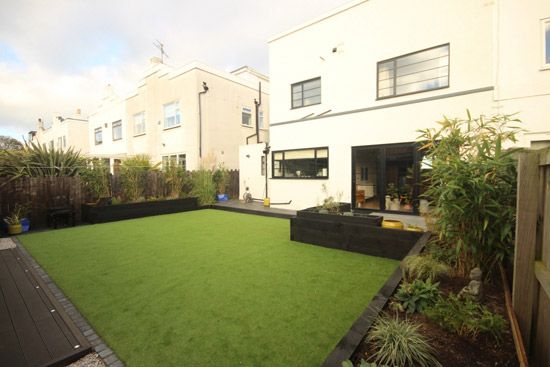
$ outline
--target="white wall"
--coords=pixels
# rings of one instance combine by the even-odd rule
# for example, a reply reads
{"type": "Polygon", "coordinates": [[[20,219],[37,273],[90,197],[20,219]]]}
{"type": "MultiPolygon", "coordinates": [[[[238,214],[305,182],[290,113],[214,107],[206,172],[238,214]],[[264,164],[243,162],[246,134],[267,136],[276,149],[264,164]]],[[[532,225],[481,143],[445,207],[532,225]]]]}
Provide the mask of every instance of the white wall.
{"type": "Polygon", "coordinates": [[[124,156],[127,150],[127,131],[127,125],[125,113],[125,100],[116,95],[111,86],[107,86],[104,91],[104,95],[98,107],[89,117],[89,126],[87,138],[88,138],[90,147],[90,156],[103,157],[120,157],[124,156]],[[120,120],[122,124],[122,139],[118,140],[113,140],[112,131],[112,124],[120,120]],[[102,144],[95,145],[95,128],[102,127],[102,144]]]}
{"type": "Polygon", "coordinates": [[[240,187],[239,198],[243,198],[247,186],[251,195],[255,198],[261,199],[265,198],[265,177],[261,173],[261,161],[265,147],[265,144],[261,144],[245,145],[239,146],[239,189],[240,187]]]}
{"type": "Polygon", "coordinates": [[[427,0],[419,2],[371,0],[366,2],[358,1],[345,5],[331,16],[321,17],[270,38],[271,122],[270,132],[272,151],[319,147],[329,147],[329,179],[270,179],[270,195],[273,202],[292,201],[291,209],[299,209],[312,206],[323,201],[322,185],[326,184],[329,194],[343,193],[342,201],[350,202],[352,193],[352,147],[415,141],[420,134],[415,130],[436,126],[435,121],[442,119],[444,114],[451,117],[465,117],[467,108],[474,115],[493,113],[493,51],[492,47],[493,27],[493,4],[476,1],[427,0]],[[450,75],[448,88],[380,100],[376,100],[377,86],[377,62],[446,43],[450,43],[450,75]],[[291,84],[321,76],[321,104],[291,110],[291,84]],[[315,116],[330,110],[321,119],[315,116]],[[412,103],[426,98],[434,100],[412,103]]]}

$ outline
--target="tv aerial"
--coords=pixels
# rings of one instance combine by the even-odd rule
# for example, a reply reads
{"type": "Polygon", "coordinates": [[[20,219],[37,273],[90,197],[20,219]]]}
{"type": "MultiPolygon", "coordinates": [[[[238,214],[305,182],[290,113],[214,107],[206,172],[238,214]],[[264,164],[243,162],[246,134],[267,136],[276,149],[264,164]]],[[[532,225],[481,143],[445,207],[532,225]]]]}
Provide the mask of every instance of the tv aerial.
{"type": "Polygon", "coordinates": [[[164,57],[165,55],[168,59],[169,57],[164,50],[164,44],[163,44],[158,40],[156,39],[153,43],[155,46],[156,47],[160,50],[161,54],[161,62],[164,63],[164,57]]]}

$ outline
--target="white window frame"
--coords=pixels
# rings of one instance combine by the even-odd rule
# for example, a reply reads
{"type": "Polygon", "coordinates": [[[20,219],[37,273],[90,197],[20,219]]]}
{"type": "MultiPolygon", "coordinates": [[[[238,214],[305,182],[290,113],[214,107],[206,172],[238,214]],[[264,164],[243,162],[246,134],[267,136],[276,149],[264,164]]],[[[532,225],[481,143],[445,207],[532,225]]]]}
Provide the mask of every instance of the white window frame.
{"type": "Polygon", "coordinates": [[[134,136],[138,136],[145,135],[146,133],[146,119],[145,112],[142,112],[137,114],[133,115],[134,125],[134,136]]]}
{"type": "Polygon", "coordinates": [[[550,30],[547,35],[546,30],[548,26],[550,29],[550,18],[541,19],[541,69],[550,69],[550,30]]]}
{"type": "Polygon", "coordinates": [[[62,137],[58,137],[57,140],[57,147],[58,149],[62,149],[62,137]]]}
{"type": "Polygon", "coordinates": [[[65,134],[62,138],[63,144],[63,148],[67,147],[66,146],[66,136],[65,134]]]}
{"type": "Polygon", "coordinates": [[[241,112],[241,125],[244,126],[248,127],[252,127],[252,109],[247,107],[242,107],[241,112]],[[245,123],[244,118],[245,120],[245,115],[248,115],[248,123],[245,123]]]}
{"type": "Polygon", "coordinates": [[[168,129],[176,127],[181,126],[181,105],[180,100],[177,100],[163,105],[164,125],[164,129],[168,129]],[[167,115],[166,110],[168,108],[173,108],[173,113],[167,115]],[[169,121],[173,118],[173,123],[169,121]]]}
{"type": "Polygon", "coordinates": [[[123,121],[119,120],[112,123],[112,140],[114,141],[118,141],[122,140],[123,133],[122,128],[122,122],[123,121]],[[119,138],[115,138],[115,128],[120,128],[120,136],[119,138]]]}
{"type": "Polygon", "coordinates": [[[176,166],[183,168],[184,172],[186,169],[186,153],[173,153],[175,154],[170,154],[164,155],[161,157],[162,163],[162,168],[166,170],[168,162],[175,163],[178,165],[176,166]]]}
{"type": "Polygon", "coordinates": [[[258,125],[259,129],[265,129],[264,123],[265,125],[264,118],[264,113],[263,111],[259,111],[259,115],[258,120],[259,118],[258,125]]]}
{"type": "Polygon", "coordinates": [[[102,136],[102,127],[99,127],[94,129],[94,139],[95,145],[101,145],[103,141],[102,136]],[[98,141],[98,133],[100,138],[98,141]]]}

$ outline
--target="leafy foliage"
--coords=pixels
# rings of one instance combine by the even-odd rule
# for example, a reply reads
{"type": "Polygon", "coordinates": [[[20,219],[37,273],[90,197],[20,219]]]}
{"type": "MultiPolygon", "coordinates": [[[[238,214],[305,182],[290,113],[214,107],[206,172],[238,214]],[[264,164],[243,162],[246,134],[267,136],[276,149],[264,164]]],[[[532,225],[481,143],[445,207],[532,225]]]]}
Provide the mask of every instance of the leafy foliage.
{"type": "Polygon", "coordinates": [[[520,129],[509,124],[520,121],[507,115],[498,115],[488,119],[484,117],[472,118],[468,110],[468,119],[444,119],[439,130],[431,128],[419,131],[419,138],[423,143],[422,148],[432,162],[432,169],[426,174],[429,184],[424,196],[431,201],[430,205],[435,206],[430,215],[436,218],[435,224],[443,242],[455,247],[457,254],[457,267],[460,274],[465,275],[475,266],[480,265],[489,276],[498,262],[502,260],[510,251],[515,229],[516,174],[516,162],[513,157],[517,149],[505,151],[502,147],[506,142],[517,142],[516,135],[520,129]]]}
{"type": "Polygon", "coordinates": [[[448,298],[443,297],[439,297],[437,302],[433,307],[426,309],[423,313],[432,321],[444,328],[461,336],[469,337],[475,340],[480,333],[490,333],[498,344],[501,340],[506,327],[506,323],[502,316],[492,313],[484,306],[470,300],[462,301],[457,297],[451,293],[448,298]]]}
{"type": "Polygon", "coordinates": [[[169,161],[167,166],[164,170],[163,177],[168,197],[174,198],[178,198],[182,196],[182,190],[184,185],[185,179],[185,172],[182,167],[169,161]]]}
{"type": "Polygon", "coordinates": [[[338,191],[335,196],[330,195],[326,184],[322,184],[322,191],[326,198],[323,200],[322,209],[331,214],[340,215],[341,210],[340,209],[340,202],[344,192],[338,191]]]}
{"type": "Polygon", "coordinates": [[[3,218],[7,225],[16,225],[21,224],[21,220],[22,220],[28,216],[30,211],[30,203],[22,205],[23,204],[16,203],[13,209],[11,210],[10,211],[8,207],[9,215],[3,218]]]}
{"type": "Polygon", "coordinates": [[[223,164],[224,163],[220,163],[217,168],[213,174],[213,180],[215,185],[216,185],[218,192],[218,194],[225,194],[227,190],[229,176],[229,172],[228,171],[223,164]]]}
{"type": "Polygon", "coordinates": [[[87,167],[83,168],[79,172],[84,182],[84,186],[94,193],[94,195],[98,200],[103,197],[110,197],[112,192],[111,188],[111,184],[109,166],[105,164],[100,160],[92,160],[87,167]]]}
{"type": "Polygon", "coordinates": [[[430,253],[423,254],[411,255],[404,258],[401,265],[404,278],[409,280],[418,279],[425,279],[429,278],[434,280],[450,273],[451,267],[435,259],[430,253]]]}
{"type": "Polygon", "coordinates": [[[400,287],[395,296],[398,300],[402,302],[403,306],[408,313],[421,312],[426,308],[432,306],[436,303],[440,291],[436,288],[439,286],[439,282],[432,284],[429,277],[425,282],[419,279],[416,280],[411,284],[404,282],[400,287]]]}
{"type": "Polygon", "coordinates": [[[15,139],[8,136],[6,136],[2,135],[1,137],[0,135],[0,150],[21,150],[24,148],[23,147],[22,143],[15,139]]]}
{"type": "Polygon", "coordinates": [[[139,154],[131,158],[126,159],[121,165],[122,183],[123,181],[124,194],[129,201],[136,201],[141,197],[145,197],[146,183],[146,173],[157,168],[158,164],[154,166],[151,165],[151,161],[149,155],[139,155],[139,154]]]}
{"type": "Polygon", "coordinates": [[[0,164],[3,168],[0,172],[0,176],[10,176],[14,179],[23,176],[37,177],[40,176],[73,176],[77,174],[82,166],[84,166],[84,161],[79,152],[75,152],[71,147],[65,151],[61,150],[49,149],[44,146],[30,142],[28,146],[23,150],[4,150],[0,152],[0,164]]]}
{"type": "Polygon", "coordinates": [[[407,320],[403,321],[386,316],[383,316],[378,318],[373,327],[367,336],[366,341],[371,343],[378,349],[374,356],[377,363],[384,363],[393,367],[411,367],[415,366],[428,367],[438,367],[442,365],[433,356],[434,350],[427,339],[418,331],[419,326],[412,323],[407,320]]]}

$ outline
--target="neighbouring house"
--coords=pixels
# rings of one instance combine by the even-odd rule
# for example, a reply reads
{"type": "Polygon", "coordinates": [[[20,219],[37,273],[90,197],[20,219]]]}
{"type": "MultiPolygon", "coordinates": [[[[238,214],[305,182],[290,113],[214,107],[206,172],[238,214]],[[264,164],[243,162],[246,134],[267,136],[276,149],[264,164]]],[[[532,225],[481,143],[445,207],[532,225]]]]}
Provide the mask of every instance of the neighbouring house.
{"type": "Polygon", "coordinates": [[[70,117],[64,117],[59,113],[53,113],[51,122],[44,121],[42,118],[38,119],[37,130],[29,132],[29,139],[34,143],[39,144],[50,149],[59,149],[63,150],[71,148],[76,151],[80,151],[82,155],[86,155],[89,151],[88,136],[88,120],[82,114],[80,108],[70,117]]]}
{"type": "Polygon", "coordinates": [[[123,159],[127,157],[127,137],[126,130],[122,127],[126,125],[125,107],[126,108],[125,99],[116,94],[112,86],[108,84],[104,89],[104,94],[98,106],[89,116],[89,124],[88,137],[90,148],[90,156],[103,160],[106,164],[114,167],[122,162],[123,159]]]}
{"type": "MultiPolygon", "coordinates": [[[[391,209],[404,213],[418,213],[417,203],[423,156],[415,144],[419,129],[435,126],[444,117],[466,117],[466,108],[474,116],[516,112],[528,131],[520,136],[522,146],[542,146],[550,141],[550,1],[534,0],[528,3],[504,1],[481,2],[476,0],[452,1],[433,0],[411,1],[355,0],[269,38],[270,62],[270,121],[269,196],[272,202],[292,202],[290,209],[301,209],[322,203],[326,195],[323,191],[324,184],[329,194],[358,208],[368,210],[387,210],[385,197],[396,189],[402,204],[391,209]]],[[[257,162],[263,153],[258,148],[254,158],[257,162]]]]}
{"type": "Polygon", "coordinates": [[[136,88],[124,98],[119,98],[108,85],[99,108],[90,115],[90,143],[92,148],[90,155],[105,159],[118,160],[139,154],[148,154],[154,163],[160,162],[164,165],[169,162],[176,163],[188,170],[196,170],[203,159],[212,158],[229,169],[237,169],[239,165],[239,146],[267,139],[269,123],[269,78],[246,66],[230,73],[196,61],[179,68],[170,67],[155,57],[143,74],[136,88]]]}

